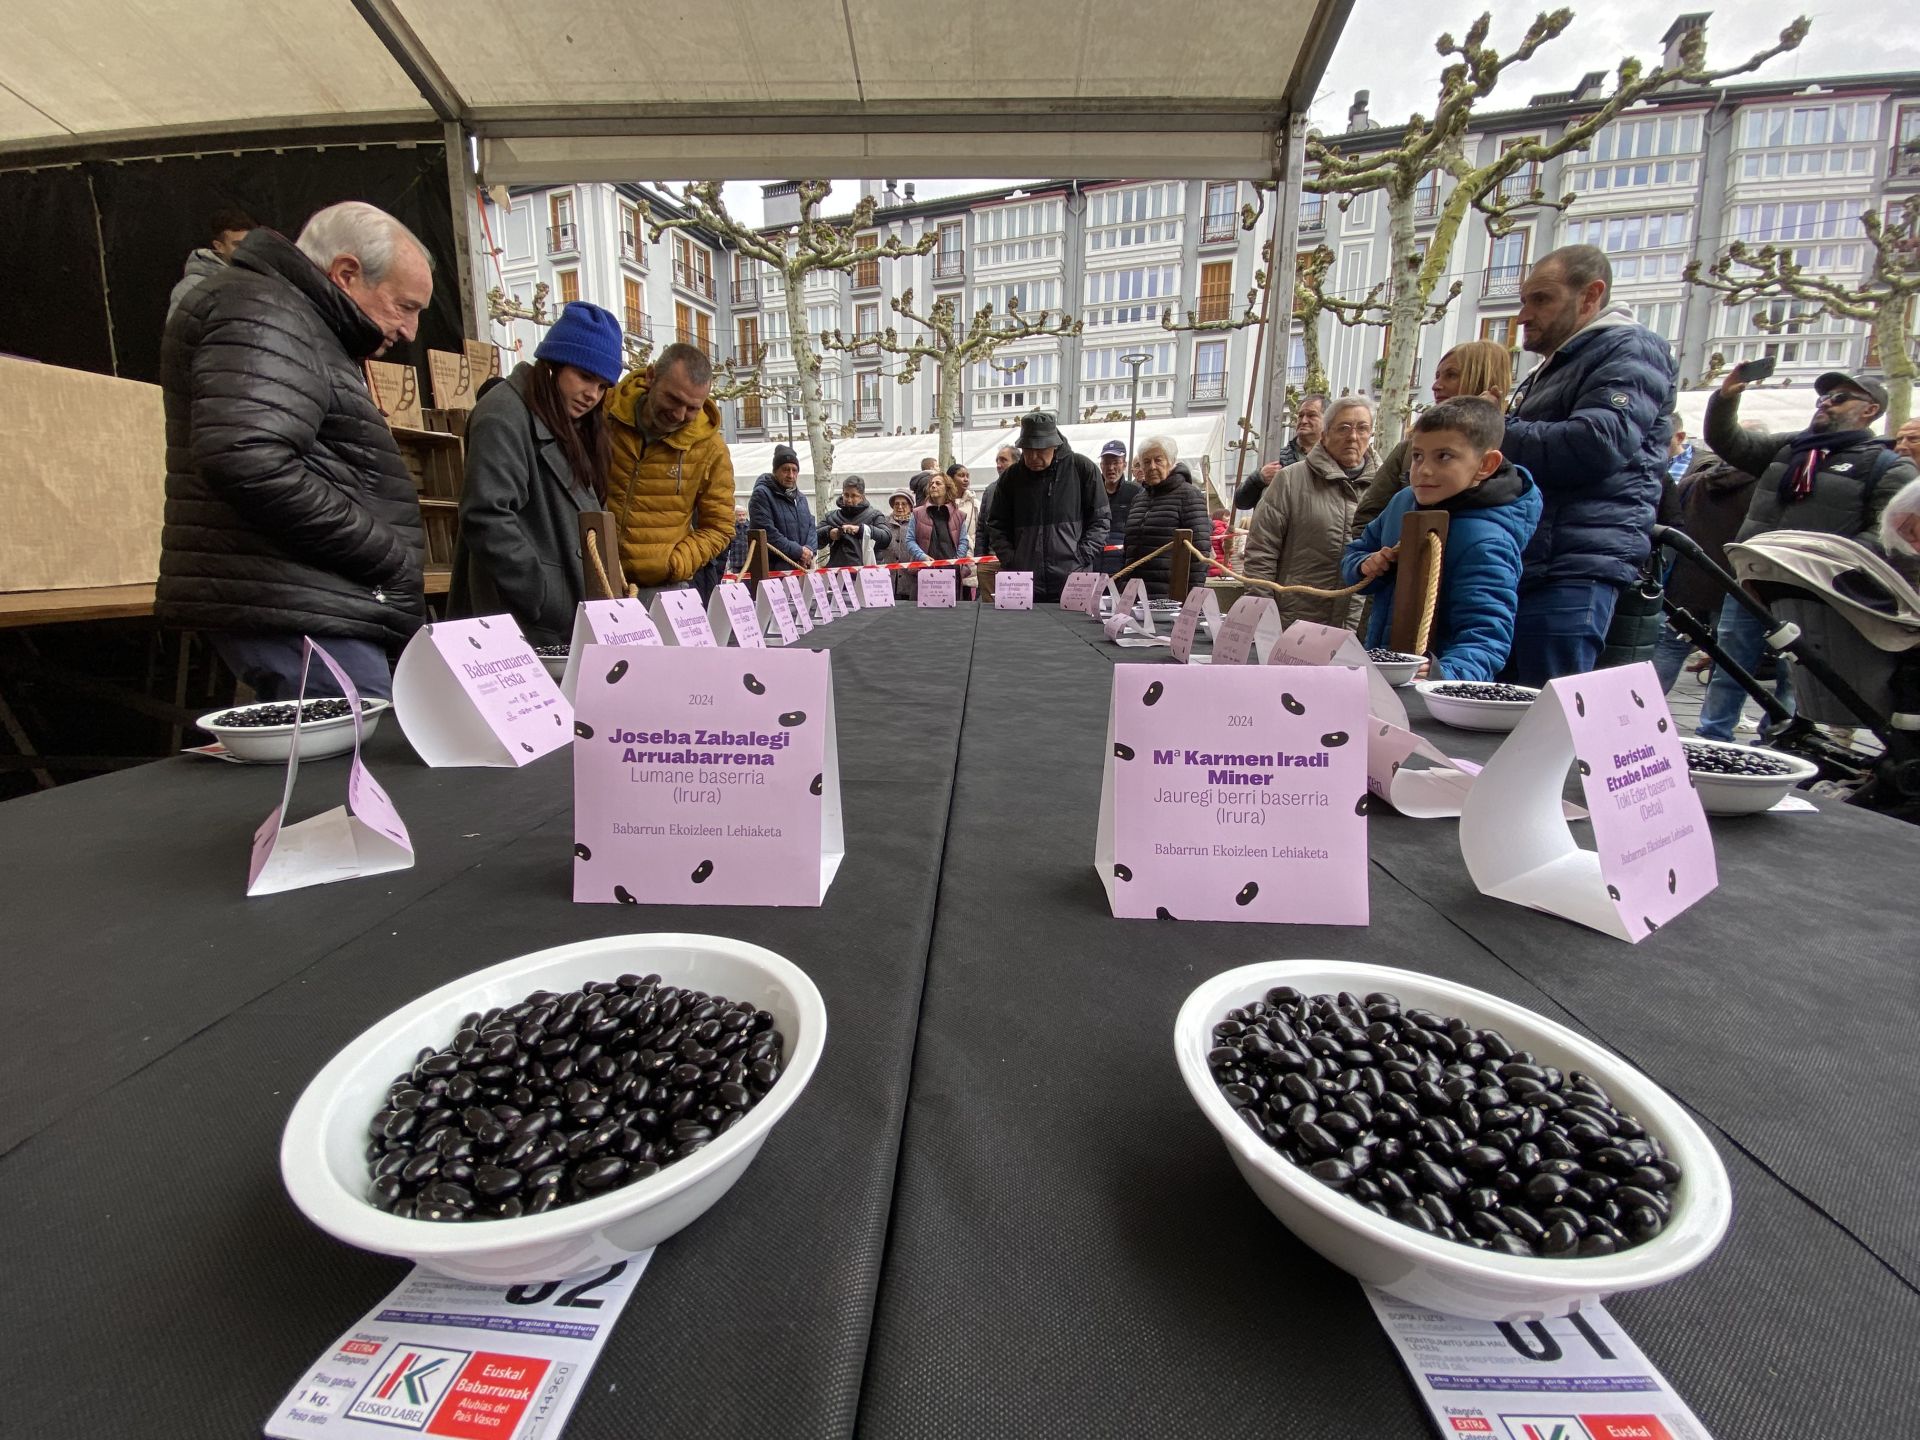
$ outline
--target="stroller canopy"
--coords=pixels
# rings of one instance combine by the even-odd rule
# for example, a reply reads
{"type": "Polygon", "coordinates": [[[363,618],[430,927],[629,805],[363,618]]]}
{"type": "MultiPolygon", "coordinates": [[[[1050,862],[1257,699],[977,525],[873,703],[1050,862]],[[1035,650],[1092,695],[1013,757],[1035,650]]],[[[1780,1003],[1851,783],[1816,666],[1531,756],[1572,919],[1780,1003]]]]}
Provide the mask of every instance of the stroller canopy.
{"type": "Polygon", "coordinates": [[[1920,595],[1885,558],[1852,539],[1821,533],[1776,530],[1728,545],[1726,553],[1738,579],[1755,584],[1782,585],[1811,592],[1876,648],[1887,652],[1904,652],[1920,647],[1920,595]]]}

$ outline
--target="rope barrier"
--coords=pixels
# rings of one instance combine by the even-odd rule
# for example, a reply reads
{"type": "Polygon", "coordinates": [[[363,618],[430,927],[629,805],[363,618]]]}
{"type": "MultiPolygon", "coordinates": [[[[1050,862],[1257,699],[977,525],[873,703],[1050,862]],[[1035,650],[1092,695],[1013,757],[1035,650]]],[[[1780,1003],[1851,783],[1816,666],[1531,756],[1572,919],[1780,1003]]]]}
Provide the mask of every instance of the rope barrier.
{"type": "MultiPolygon", "coordinates": [[[[605,599],[619,598],[600,554],[598,532],[588,529],[586,536],[586,558],[594,579],[597,583],[605,599]]],[[[627,598],[636,598],[638,593],[637,587],[629,585],[626,591],[627,598]]]]}

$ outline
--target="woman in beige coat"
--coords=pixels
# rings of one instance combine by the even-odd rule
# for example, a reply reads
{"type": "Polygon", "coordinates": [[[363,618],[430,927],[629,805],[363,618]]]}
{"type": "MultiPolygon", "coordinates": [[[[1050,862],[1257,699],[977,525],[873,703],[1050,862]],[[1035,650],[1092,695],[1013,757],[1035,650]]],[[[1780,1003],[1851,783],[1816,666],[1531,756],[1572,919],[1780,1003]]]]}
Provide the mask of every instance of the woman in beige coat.
{"type": "MultiPolygon", "coordinates": [[[[1325,589],[1342,589],[1341,557],[1351,535],[1355,508],[1377,469],[1378,459],[1370,452],[1374,422],[1370,402],[1354,395],[1333,400],[1320,443],[1302,460],[1281,470],[1265,491],[1253,513],[1244,559],[1244,573],[1253,578],[1325,589]]],[[[1276,595],[1276,607],[1286,623],[1302,620],[1351,629],[1359,614],[1359,604],[1353,596],[1329,599],[1303,594],[1276,595]]]]}

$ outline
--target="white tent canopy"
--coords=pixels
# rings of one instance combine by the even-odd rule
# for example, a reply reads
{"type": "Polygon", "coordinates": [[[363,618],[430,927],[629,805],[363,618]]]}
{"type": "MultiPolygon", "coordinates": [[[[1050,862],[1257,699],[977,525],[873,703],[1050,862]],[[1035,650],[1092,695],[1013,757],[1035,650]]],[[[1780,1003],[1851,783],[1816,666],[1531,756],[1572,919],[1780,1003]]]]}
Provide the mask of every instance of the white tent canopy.
{"type": "MultiPolygon", "coordinates": [[[[833,460],[834,481],[857,474],[866,484],[870,501],[884,509],[887,492],[904,486],[918,472],[920,459],[938,450],[938,436],[926,434],[866,437],[835,441],[833,460]]],[[[1171,438],[1197,481],[1212,480],[1214,490],[1225,500],[1232,476],[1225,468],[1223,416],[1204,415],[1138,421],[1135,427],[1136,445],[1155,435],[1171,438]]],[[[972,473],[976,493],[995,476],[994,457],[999,447],[1015,440],[1017,428],[983,428],[954,431],[954,454],[972,473]]],[[[759,476],[771,470],[773,448],[780,441],[730,444],[737,495],[744,501],[759,476]]],[[[1128,425],[1123,421],[1060,426],[1062,433],[1074,450],[1093,458],[1107,440],[1127,440],[1128,425]]],[[[802,486],[808,486],[805,435],[796,433],[795,448],[802,458],[802,486]]]]}
{"type": "Polygon", "coordinates": [[[690,8],[648,0],[579,0],[560,8],[497,0],[60,0],[59,4],[9,7],[6,46],[0,48],[0,161],[177,137],[264,135],[409,122],[457,124],[480,142],[484,180],[508,183],[698,175],[723,179],[830,173],[839,177],[1016,175],[1273,178],[1280,130],[1307,106],[1352,0],[1227,0],[1179,9],[1078,0],[937,4],[924,0],[725,0],[690,8]]]}

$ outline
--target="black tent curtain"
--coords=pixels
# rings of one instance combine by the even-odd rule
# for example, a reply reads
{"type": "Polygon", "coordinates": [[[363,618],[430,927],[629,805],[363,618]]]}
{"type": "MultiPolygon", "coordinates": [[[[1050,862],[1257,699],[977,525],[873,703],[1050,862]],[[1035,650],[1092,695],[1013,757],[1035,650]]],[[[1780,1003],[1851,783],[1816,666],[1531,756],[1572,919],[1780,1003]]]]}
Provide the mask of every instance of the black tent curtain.
{"type": "Polygon", "coordinates": [[[0,172],[0,275],[7,299],[0,306],[0,351],[49,363],[156,383],[168,297],[191,251],[208,242],[207,224],[217,210],[236,208],[292,238],[318,209],[345,199],[365,200],[396,216],[426,243],[436,266],[434,297],[414,343],[385,357],[424,368],[426,348],[459,350],[462,334],[455,251],[443,144],[424,142],[273,149],[90,162],[56,168],[0,172]]]}

